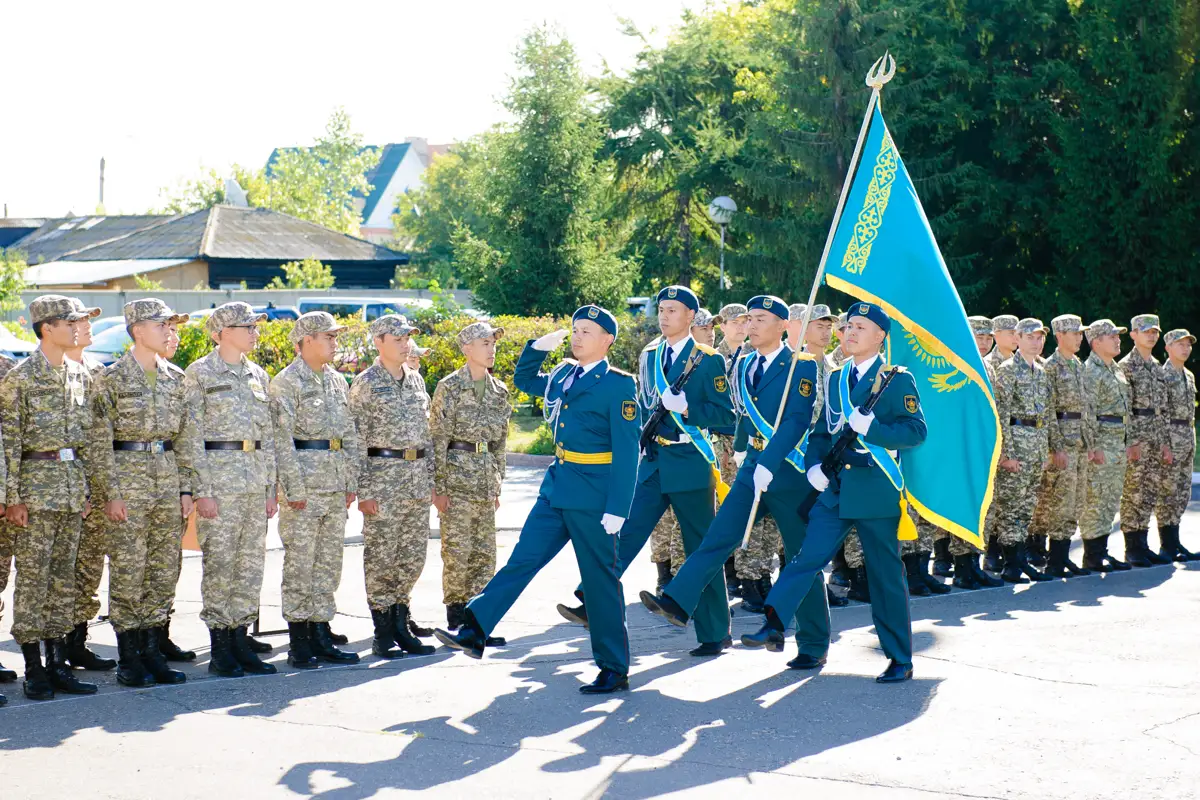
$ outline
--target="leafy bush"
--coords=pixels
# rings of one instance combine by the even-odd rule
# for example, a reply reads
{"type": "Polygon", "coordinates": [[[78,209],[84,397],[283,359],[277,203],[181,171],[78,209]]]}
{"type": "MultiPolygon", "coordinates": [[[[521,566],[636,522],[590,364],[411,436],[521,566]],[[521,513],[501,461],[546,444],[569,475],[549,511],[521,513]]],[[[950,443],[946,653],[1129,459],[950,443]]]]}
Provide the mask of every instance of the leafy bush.
{"type": "MultiPolygon", "coordinates": [[[[23,341],[33,342],[37,341],[35,334],[29,329],[24,326],[21,321],[3,321],[4,327],[17,338],[23,341]]],[[[24,316],[20,319],[24,320],[24,316]]]]}
{"type": "Polygon", "coordinates": [[[555,445],[552,431],[548,425],[542,424],[535,432],[534,438],[525,451],[528,455],[554,455],[555,451],[555,445]]]}

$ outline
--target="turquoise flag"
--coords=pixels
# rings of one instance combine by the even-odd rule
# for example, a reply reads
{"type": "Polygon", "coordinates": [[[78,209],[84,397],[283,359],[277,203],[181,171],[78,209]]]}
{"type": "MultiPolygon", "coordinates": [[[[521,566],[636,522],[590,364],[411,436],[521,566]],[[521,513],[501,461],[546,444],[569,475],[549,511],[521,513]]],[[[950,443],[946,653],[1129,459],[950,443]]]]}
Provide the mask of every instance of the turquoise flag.
{"type": "Polygon", "coordinates": [[[826,285],[883,307],[893,320],[886,346],[888,362],[906,367],[915,377],[929,433],[925,443],[902,454],[902,464],[909,500],[923,518],[982,548],[983,522],[992,498],[994,469],[1000,452],[1000,426],[993,396],[962,302],[952,281],[914,187],[876,104],[872,113],[857,170],[826,262],[826,285]]]}

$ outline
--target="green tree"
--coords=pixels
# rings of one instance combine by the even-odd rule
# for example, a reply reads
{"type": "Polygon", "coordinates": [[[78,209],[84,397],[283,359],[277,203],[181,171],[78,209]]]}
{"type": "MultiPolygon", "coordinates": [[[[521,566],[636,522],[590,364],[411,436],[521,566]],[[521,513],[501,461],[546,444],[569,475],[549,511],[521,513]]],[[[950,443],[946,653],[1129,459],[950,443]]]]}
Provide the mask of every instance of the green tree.
{"type": "Polygon", "coordinates": [[[135,274],[133,277],[136,288],[141,291],[164,291],[166,287],[160,282],[156,280],[150,279],[141,274],[135,274]]]}
{"type": "Polygon", "coordinates": [[[27,267],[26,255],[21,251],[13,248],[0,248],[0,310],[9,311],[23,308],[25,304],[21,297],[21,293],[28,287],[24,277],[27,267]]]}
{"type": "Polygon", "coordinates": [[[300,261],[289,262],[280,266],[285,275],[283,280],[278,276],[273,277],[265,288],[270,289],[332,289],[335,283],[331,267],[314,258],[307,258],[300,261]]]}
{"type": "MultiPolygon", "coordinates": [[[[226,202],[225,180],[227,176],[210,167],[197,178],[185,180],[175,187],[161,190],[162,205],[151,211],[158,214],[188,214],[226,202]]],[[[232,177],[246,193],[248,204],[252,207],[266,206],[267,188],[267,179],[263,168],[256,171],[234,164],[230,169],[228,177],[232,177]]]]}

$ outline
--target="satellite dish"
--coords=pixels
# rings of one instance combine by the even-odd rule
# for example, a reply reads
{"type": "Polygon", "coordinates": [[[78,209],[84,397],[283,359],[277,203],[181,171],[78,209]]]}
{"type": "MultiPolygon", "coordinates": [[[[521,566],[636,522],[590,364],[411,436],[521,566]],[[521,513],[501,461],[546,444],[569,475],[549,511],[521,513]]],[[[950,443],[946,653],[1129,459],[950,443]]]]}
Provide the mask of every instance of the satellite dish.
{"type": "Polygon", "coordinates": [[[231,178],[225,181],[225,204],[233,206],[247,208],[249,207],[247,194],[237,181],[231,178]]]}
{"type": "Polygon", "coordinates": [[[712,200],[708,206],[707,210],[707,214],[712,222],[723,226],[729,224],[737,210],[737,205],[729,196],[721,196],[712,200]]]}

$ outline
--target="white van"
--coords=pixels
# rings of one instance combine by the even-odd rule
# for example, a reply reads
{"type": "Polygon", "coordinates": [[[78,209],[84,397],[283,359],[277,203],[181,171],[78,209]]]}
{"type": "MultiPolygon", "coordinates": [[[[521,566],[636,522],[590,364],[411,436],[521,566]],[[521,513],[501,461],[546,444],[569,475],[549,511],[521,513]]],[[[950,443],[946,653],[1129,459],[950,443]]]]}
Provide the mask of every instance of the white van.
{"type": "Polygon", "coordinates": [[[301,315],[314,311],[325,311],[336,317],[349,317],[356,316],[369,322],[387,314],[399,314],[411,319],[420,310],[433,308],[432,300],[420,298],[365,297],[321,297],[299,298],[297,308],[301,315]]]}

